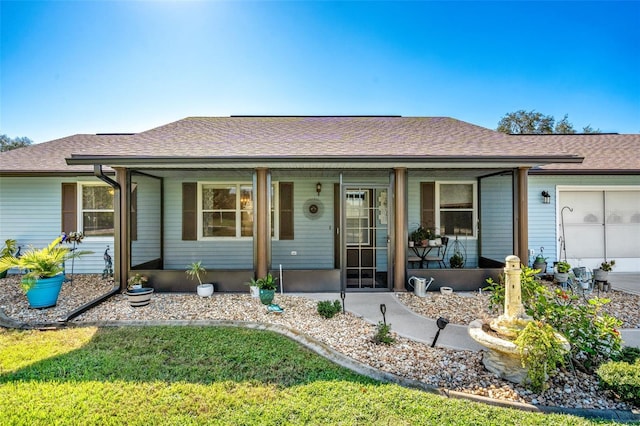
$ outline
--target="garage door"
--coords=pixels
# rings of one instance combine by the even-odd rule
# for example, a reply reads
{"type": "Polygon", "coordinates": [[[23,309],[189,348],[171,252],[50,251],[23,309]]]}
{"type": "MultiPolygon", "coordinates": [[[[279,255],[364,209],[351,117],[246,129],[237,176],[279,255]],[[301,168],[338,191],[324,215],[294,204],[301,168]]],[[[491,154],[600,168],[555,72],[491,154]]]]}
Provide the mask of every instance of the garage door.
{"type": "Polygon", "coordinates": [[[616,272],[640,271],[640,189],[634,189],[593,189],[583,190],[575,189],[559,191],[559,253],[561,258],[566,258],[572,265],[593,268],[598,267],[603,259],[616,260],[616,272]]]}

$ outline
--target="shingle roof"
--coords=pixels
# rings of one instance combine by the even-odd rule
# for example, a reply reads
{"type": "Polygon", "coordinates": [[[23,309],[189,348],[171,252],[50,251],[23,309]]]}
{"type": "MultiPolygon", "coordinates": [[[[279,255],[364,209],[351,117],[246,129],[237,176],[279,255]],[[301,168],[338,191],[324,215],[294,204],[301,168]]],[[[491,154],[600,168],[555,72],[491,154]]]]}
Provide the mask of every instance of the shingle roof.
{"type": "Polygon", "coordinates": [[[631,172],[640,173],[640,134],[593,134],[555,135],[531,135],[513,136],[523,141],[527,141],[528,150],[532,151],[543,150],[549,150],[557,148],[583,156],[585,160],[580,164],[551,164],[538,167],[541,172],[579,172],[584,173],[623,172],[631,172]]]}
{"type": "Polygon", "coordinates": [[[124,138],[127,136],[115,135],[103,135],[77,134],[75,135],[0,153],[0,173],[7,174],[13,172],[21,173],[28,172],[51,173],[86,172],[91,172],[93,168],[85,166],[71,166],[66,163],[65,159],[74,153],[83,154],[88,154],[97,150],[106,151],[120,138],[124,138]]]}
{"type": "MultiPolygon", "coordinates": [[[[582,154],[590,158],[594,150],[585,146],[597,148],[598,152],[615,152],[617,156],[624,148],[613,150],[614,146],[638,146],[639,135],[602,135],[610,149],[606,150],[597,147],[591,136],[511,136],[448,117],[190,117],[133,135],[76,135],[0,154],[0,173],[92,171],[87,165],[66,165],[65,158],[119,157],[162,158],[242,158],[259,160],[270,158],[331,160],[338,157],[356,159],[373,157],[395,159],[422,157],[426,158],[441,157],[470,158],[480,160],[484,157],[558,157],[582,154]]],[[[625,160],[607,162],[612,168],[628,168],[640,171],[637,155],[626,155],[625,160]]],[[[559,167],[583,170],[579,164],[570,164],[559,167]]]]}

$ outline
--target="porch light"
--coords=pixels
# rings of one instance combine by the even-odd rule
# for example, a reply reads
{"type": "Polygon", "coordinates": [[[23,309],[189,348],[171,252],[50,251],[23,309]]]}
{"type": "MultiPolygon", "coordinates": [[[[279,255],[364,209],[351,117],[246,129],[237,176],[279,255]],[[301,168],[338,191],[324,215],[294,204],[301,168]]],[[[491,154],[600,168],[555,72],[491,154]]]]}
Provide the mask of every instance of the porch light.
{"type": "Polygon", "coordinates": [[[319,196],[322,189],[322,185],[319,181],[316,185],[316,191],[318,195],[319,196]]]}
{"type": "Polygon", "coordinates": [[[551,198],[549,193],[545,190],[541,192],[543,203],[544,204],[550,204],[550,202],[551,198]]]}

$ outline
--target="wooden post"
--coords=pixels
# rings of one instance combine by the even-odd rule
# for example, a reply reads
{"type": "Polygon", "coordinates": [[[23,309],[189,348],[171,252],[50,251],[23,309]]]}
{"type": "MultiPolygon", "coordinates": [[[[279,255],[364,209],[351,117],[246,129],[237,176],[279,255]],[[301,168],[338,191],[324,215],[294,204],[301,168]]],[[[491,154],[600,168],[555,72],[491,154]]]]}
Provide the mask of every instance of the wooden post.
{"type": "Polygon", "coordinates": [[[255,250],[255,272],[257,277],[265,277],[269,271],[269,261],[268,256],[269,250],[268,246],[269,242],[270,230],[269,210],[270,194],[267,177],[268,169],[259,167],[256,171],[256,196],[255,200],[256,206],[256,234],[254,238],[255,250]]]}
{"type": "Polygon", "coordinates": [[[407,232],[406,225],[407,219],[406,215],[407,185],[407,168],[396,168],[395,171],[393,202],[394,200],[394,242],[393,240],[394,252],[393,291],[406,291],[405,284],[406,280],[407,244],[407,232]]]}

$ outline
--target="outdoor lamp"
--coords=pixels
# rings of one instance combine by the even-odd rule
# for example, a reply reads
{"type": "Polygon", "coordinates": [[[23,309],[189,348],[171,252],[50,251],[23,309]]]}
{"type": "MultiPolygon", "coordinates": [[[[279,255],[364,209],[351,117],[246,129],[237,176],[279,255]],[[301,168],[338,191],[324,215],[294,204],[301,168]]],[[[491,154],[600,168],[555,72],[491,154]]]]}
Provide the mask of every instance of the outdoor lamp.
{"type": "Polygon", "coordinates": [[[447,325],[449,321],[445,318],[441,317],[439,317],[436,322],[438,329],[435,336],[433,341],[431,347],[434,347],[439,336],[441,330],[443,330],[447,325]]]}
{"type": "Polygon", "coordinates": [[[318,195],[319,196],[322,189],[322,185],[319,181],[316,185],[316,191],[318,195]]]}
{"type": "Polygon", "coordinates": [[[380,304],[380,310],[383,316],[383,322],[386,327],[386,305],[384,304],[380,304]]]}
{"type": "Polygon", "coordinates": [[[541,192],[541,196],[542,194],[543,204],[550,204],[550,202],[551,198],[549,193],[545,190],[541,192]]]}
{"type": "Polygon", "coordinates": [[[343,315],[344,313],[345,315],[345,300],[346,294],[345,290],[341,290],[340,295],[342,302],[343,315]]]}

